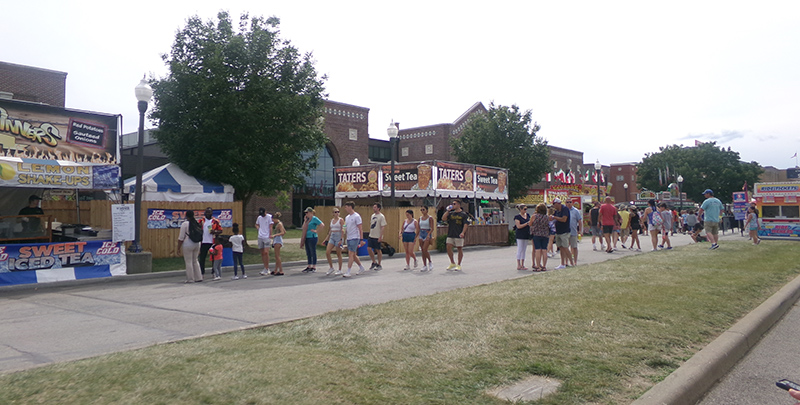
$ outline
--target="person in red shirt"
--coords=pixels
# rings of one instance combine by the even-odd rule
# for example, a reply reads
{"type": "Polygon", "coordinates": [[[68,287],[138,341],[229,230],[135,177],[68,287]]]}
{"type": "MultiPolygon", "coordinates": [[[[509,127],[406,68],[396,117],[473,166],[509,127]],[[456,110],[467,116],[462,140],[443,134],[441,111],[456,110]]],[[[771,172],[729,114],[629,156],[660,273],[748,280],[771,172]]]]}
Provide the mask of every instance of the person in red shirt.
{"type": "Polygon", "coordinates": [[[214,240],[214,244],[210,247],[209,251],[210,259],[212,263],[212,269],[214,277],[213,280],[217,281],[221,279],[221,267],[223,258],[223,254],[222,239],[217,236],[214,240]]]}
{"type": "Polygon", "coordinates": [[[604,203],[600,208],[599,212],[600,220],[603,230],[603,235],[606,242],[607,249],[606,252],[609,253],[613,252],[611,241],[611,237],[615,224],[615,218],[617,214],[617,209],[612,203],[612,198],[607,196],[604,201],[604,203]]]}

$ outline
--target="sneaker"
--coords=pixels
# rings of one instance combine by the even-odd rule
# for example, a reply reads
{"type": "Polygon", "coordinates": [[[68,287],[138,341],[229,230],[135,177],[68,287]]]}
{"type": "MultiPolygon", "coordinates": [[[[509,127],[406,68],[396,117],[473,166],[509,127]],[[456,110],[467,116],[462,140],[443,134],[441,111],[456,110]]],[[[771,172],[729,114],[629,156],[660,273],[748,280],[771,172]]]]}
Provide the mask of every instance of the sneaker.
{"type": "Polygon", "coordinates": [[[759,245],[761,243],[761,239],[758,239],[755,243],[755,245],[759,245]]]}
{"type": "Polygon", "coordinates": [[[409,266],[407,266],[409,265],[405,266],[403,270],[406,271],[407,271],[411,270],[409,266]]]}
{"type": "Polygon", "coordinates": [[[626,244],[621,244],[621,246],[623,249],[627,249],[628,248],[624,245],[626,244]]]}
{"type": "Polygon", "coordinates": [[[378,271],[382,270],[382,266],[379,264],[375,266],[374,271],[378,271]]]}
{"type": "Polygon", "coordinates": [[[373,262],[372,263],[370,267],[370,270],[373,270],[377,265],[377,263],[373,262]]]}
{"type": "Polygon", "coordinates": [[[664,246],[662,245],[658,245],[657,248],[659,249],[663,249],[664,246]]]}
{"type": "Polygon", "coordinates": [[[316,272],[316,268],[310,268],[309,271],[309,273],[313,273],[316,272]]]}
{"type": "Polygon", "coordinates": [[[335,272],[334,268],[330,267],[326,273],[326,276],[330,275],[335,272]]]}
{"type": "Polygon", "coordinates": [[[641,250],[642,249],[638,248],[634,250],[637,252],[641,252],[641,250]]]}
{"type": "Polygon", "coordinates": [[[415,258],[414,262],[414,266],[412,267],[417,268],[418,266],[418,262],[415,258]]]}
{"type": "MultiPolygon", "coordinates": [[[[359,267],[359,269],[356,273],[356,275],[360,275],[365,273],[366,271],[366,269],[362,266],[363,267],[359,267]]],[[[347,273],[349,275],[350,273],[349,269],[347,273]]]]}
{"type": "Polygon", "coordinates": [[[659,250],[655,248],[651,250],[654,252],[659,250]]]}
{"type": "Polygon", "coordinates": [[[420,270],[420,272],[427,272],[428,270],[428,269],[427,265],[423,265],[423,266],[420,270]]]}
{"type": "Polygon", "coordinates": [[[454,270],[456,271],[460,271],[462,270],[461,265],[456,265],[454,270]]]}
{"type": "Polygon", "coordinates": [[[270,273],[269,269],[266,269],[266,268],[259,273],[259,274],[263,276],[269,275],[270,273]]]}
{"type": "Polygon", "coordinates": [[[712,245],[710,249],[716,249],[720,246],[719,245],[715,243],[715,244],[712,245]]]}
{"type": "Polygon", "coordinates": [[[343,274],[340,270],[335,272],[334,271],[333,275],[336,276],[342,275],[343,274]]]}
{"type": "MultiPolygon", "coordinates": [[[[351,275],[349,271],[341,275],[345,278],[347,278],[351,277],[351,275]]],[[[360,274],[359,272],[358,274],[360,274]]]]}
{"type": "Polygon", "coordinates": [[[597,251],[598,250],[595,244],[593,244],[593,251],[597,251]]]}
{"type": "Polygon", "coordinates": [[[216,275],[213,279],[213,281],[217,281],[221,280],[221,277],[217,276],[216,275]]]}
{"type": "Polygon", "coordinates": [[[243,274],[242,277],[242,279],[247,279],[247,275],[243,274]]]}
{"type": "Polygon", "coordinates": [[[230,279],[233,280],[238,280],[239,278],[238,276],[234,276],[230,279]]]}
{"type": "Polygon", "coordinates": [[[445,269],[448,271],[452,271],[456,269],[456,265],[453,263],[452,263],[445,269]]]}
{"type": "Polygon", "coordinates": [[[567,267],[564,265],[560,265],[556,267],[555,266],[555,270],[565,269],[567,267]]]}
{"type": "Polygon", "coordinates": [[[433,271],[434,267],[432,263],[433,262],[429,262],[428,269],[428,271],[433,271]]]}
{"type": "Polygon", "coordinates": [[[670,247],[665,248],[666,250],[670,250],[674,248],[670,246],[670,247]]]}

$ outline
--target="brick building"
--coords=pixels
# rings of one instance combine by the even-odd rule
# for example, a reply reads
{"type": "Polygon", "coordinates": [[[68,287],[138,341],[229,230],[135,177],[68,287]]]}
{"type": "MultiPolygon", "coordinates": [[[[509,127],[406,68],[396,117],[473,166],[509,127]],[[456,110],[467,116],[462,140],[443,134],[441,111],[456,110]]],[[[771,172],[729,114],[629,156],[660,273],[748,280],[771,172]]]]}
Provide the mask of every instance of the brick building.
{"type": "Polygon", "coordinates": [[[14,64],[0,61],[0,96],[17,100],[41,103],[59,107],[65,107],[66,77],[68,73],[46,69],[14,64]]]}
{"type": "Polygon", "coordinates": [[[618,202],[630,201],[636,199],[635,197],[640,191],[637,186],[637,163],[620,163],[618,164],[611,164],[609,168],[609,174],[606,180],[612,184],[611,196],[618,202]],[[628,187],[626,191],[625,187],[626,183],[628,187]]]}

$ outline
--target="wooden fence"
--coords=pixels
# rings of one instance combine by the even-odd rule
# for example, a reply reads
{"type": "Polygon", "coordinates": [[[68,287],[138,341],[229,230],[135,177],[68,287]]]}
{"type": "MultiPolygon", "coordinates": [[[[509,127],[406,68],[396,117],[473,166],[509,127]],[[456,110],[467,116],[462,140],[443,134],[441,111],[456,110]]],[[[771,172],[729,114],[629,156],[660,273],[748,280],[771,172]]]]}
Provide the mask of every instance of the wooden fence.
{"type": "MultiPolygon", "coordinates": [[[[152,252],[154,258],[177,257],[177,242],[179,234],[179,228],[163,229],[147,229],[147,223],[148,209],[196,210],[203,210],[207,207],[214,209],[232,209],[233,223],[240,223],[240,229],[244,232],[242,202],[178,202],[142,201],[141,216],[141,243],[145,251],[152,252]]],[[[111,214],[111,205],[115,202],[104,200],[80,201],[80,223],[103,229],[112,229],[111,214]]],[[[78,223],[77,205],[75,201],[42,201],[42,207],[47,215],[52,215],[55,221],[63,223],[78,223]]],[[[231,234],[231,228],[224,228],[223,234],[231,234]]]]}

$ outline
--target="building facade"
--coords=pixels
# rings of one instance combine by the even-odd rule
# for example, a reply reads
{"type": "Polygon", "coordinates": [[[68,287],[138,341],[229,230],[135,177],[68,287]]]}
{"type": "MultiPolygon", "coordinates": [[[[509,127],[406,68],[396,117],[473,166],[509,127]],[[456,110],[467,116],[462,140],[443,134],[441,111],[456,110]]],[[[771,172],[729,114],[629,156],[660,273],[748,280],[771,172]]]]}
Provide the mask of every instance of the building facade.
{"type": "Polygon", "coordinates": [[[17,100],[40,103],[65,108],[66,80],[67,73],[46,69],[3,62],[0,62],[0,97],[17,100]]]}

